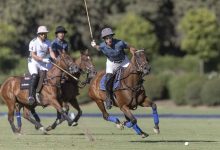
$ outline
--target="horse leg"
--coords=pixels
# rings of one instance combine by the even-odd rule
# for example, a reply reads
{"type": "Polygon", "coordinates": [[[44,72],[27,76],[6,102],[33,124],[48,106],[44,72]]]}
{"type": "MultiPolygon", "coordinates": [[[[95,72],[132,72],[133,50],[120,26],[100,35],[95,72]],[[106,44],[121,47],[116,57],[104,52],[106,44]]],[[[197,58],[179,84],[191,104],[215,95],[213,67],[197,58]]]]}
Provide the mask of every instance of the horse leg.
{"type": "Polygon", "coordinates": [[[48,131],[55,129],[58,125],[62,123],[64,121],[60,118],[62,118],[61,113],[57,111],[57,117],[55,121],[53,121],[55,122],[51,124],[53,125],[49,125],[46,129],[48,131]]]}
{"type": "Polygon", "coordinates": [[[17,123],[18,129],[17,129],[19,133],[21,132],[21,128],[22,124],[20,111],[22,107],[20,104],[16,103],[15,105],[16,113],[17,123]]]}
{"type": "Polygon", "coordinates": [[[19,133],[18,129],[15,127],[14,122],[14,114],[15,104],[11,103],[9,104],[8,105],[8,120],[10,125],[13,132],[13,133],[17,134],[15,133],[19,133]]]}
{"type": "Polygon", "coordinates": [[[57,117],[55,121],[53,121],[55,122],[51,124],[53,125],[49,125],[46,129],[48,131],[55,129],[56,127],[64,121],[65,120],[60,118],[62,118],[61,113],[57,111],[57,117]]]}
{"type": "Polygon", "coordinates": [[[75,118],[74,119],[74,124],[75,122],[74,126],[77,126],[79,124],[77,123],[82,114],[82,111],[76,98],[74,98],[74,99],[70,101],[71,106],[77,110],[77,114],[75,118]]]}
{"type": "MultiPolygon", "coordinates": [[[[36,121],[40,123],[41,122],[40,118],[33,107],[31,108],[30,109],[31,113],[35,120],[36,121]]],[[[39,127],[35,125],[35,129],[38,130],[39,128],[39,127]]]]}
{"type": "Polygon", "coordinates": [[[35,120],[39,120],[35,118],[34,120],[30,115],[30,111],[34,111],[31,109],[35,109],[33,108],[27,109],[29,108],[24,107],[23,110],[23,117],[33,124],[34,126],[35,124],[35,127],[38,131],[38,129],[44,133],[42,134],[47,134],[47,132],[41,123],[35,120]]]}
{"type": "MultiPolygon", "coordinates": [[[[56,120],[51,124],[53,125],[49,125],[46,129],[48,131],[55,129],[58,125],[62,123],[65,119],[66,118],[62,117],[62,114],[58,111],[57,110],[57,115],[56,120]]],[[[68,114],[69,108],[68,104],[65,102],[59,101],[59,103],[61,106],[63,102],[63,112],[64,110],[66,114],[68,114]]]]}
{"type": "Polygon", "coordinates": [[[53,121],[55,122],[51,124],[53,125],[49,125],[46,129],[48,131],[55,129],[58,125],[62,123],[65,119],[63,118],[62,117],[61,113],[57,111],[57,117],[55,121],[53,121]]]}
{"type": "Polygon", "coordinates": [[[109,121],[115,123],[117,128],[122,129],[124,129],[124,126],[123,125],[117,117],[111,116],[110,116],[106,110],[104,105],[102,101],[96,101],[96,103],[102,113],[104,120],[109,121]]]}
{"type": "Polygon", "coordinates": [[[145,97],[145,99],[143,103],[142,102],[141,106],[146,107],[151,107],[152,109],[152,114],[154,119],[154,123],[155,125],[153,129],[156,134],[159,134],[160,133],[159,124],[159,116],[157,110],[157,105],[147,97],[145,97]]]}
{"type": "Polygon", "coordinates": [[[149,135],[141,130],[137,123],[137,120],[126,105],[125,105],[121,107],[121,110],[124,114],[127,121],[124,122],[124,125],[129,128],[130,128],[132,127],[139,136],[140,134],[142,138],[148,137],[149,135]]]}
{"type": "MultiPolygon", "coordinates": [[[[46,129],[48,131],[55,129],[56,127],[64,121],[66,120],[63,116],[62,118],[62,114],[58,111],[57,112],[57,116],[56,120],[51,124],[53,125],[49,125],[46,129]]],[[[63,108],[62,112],[63,110],[66,114],[67,116],[69,111],[69,107],[68,103],[64,102],[63,103],[63,108]]],[[[62,103],[63,102],[59,102],[61,106],[62,103]]],[[[72,123],[72,126],[74,126],[74,123],[72,123]]]]}
{"type": "Polygon", "coordinates": [[[39,117],[34,108],[31,108],[30,110],[32,115],[36,121],[40,123],[41,121],[39,117]]]}
{"type": "Polygon", "coordinates": [[[56,109],[58,113],[60,113],[62,117],[66,120],[67,120],[69,126],[72,126],[73,122],[73,120],[71,120],[69,116],[68,116],[66,112],[60,105],[56,99],[50,101],[52,102],[51,105],[52,106],[56,109]]]}

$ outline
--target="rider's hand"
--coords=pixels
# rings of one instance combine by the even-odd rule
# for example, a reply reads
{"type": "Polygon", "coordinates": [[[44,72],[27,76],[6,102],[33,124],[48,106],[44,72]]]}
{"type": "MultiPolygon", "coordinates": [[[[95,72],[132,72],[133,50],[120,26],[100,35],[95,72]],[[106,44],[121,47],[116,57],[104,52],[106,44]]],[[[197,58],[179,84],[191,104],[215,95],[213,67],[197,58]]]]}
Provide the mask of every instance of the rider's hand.
{"type": "Polygon", "coordinates": [[[134,54],[137,50],[135,49],[136,48],[130,47],[130,51],[132,54],[133,56],[134,54]]]}
{"type": "Polygon", "coordinates": [[[52,61],[48,58],[44,58],[43,57],[42,62],[46,63],[50,63],[52,61]]]}
{"type": "Polygon", "coordinates": [[[96,46],[96,43],[94,39],[91,43],[91,46],[94,47],[96,46]]]}

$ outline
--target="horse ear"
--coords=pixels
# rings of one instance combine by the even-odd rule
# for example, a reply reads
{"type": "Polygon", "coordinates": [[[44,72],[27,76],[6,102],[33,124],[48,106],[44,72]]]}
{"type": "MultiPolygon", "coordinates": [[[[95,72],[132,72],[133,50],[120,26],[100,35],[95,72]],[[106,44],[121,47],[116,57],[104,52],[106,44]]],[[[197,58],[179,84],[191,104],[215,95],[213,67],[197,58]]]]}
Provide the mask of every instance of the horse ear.
{"type": "Polygon", "coordinates": [[[88,55],[89,51],[87,48],[84,53],[87,55],[88,55]]]}
{"type": "Polygon", "coordinates": [[[83,55],[88,55],[88,49],[85,50],[80,52],[82,56],[83,55]]]}

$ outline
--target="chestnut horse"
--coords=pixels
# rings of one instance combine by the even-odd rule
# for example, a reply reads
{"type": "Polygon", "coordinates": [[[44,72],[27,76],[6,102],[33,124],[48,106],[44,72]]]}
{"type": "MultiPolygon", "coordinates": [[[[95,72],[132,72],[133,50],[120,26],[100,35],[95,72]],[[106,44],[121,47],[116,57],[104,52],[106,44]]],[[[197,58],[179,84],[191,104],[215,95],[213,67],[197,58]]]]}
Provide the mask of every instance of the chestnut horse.
{"type": "Polygon", "coordinates": [[[59,69],[61,68],[66,69],[66,70],[71,68],[73,72],[74,72],[78,71],[78,67],[74,64],[73,59],[68,55],[64,53],[59,56],[61,57],[56,60],[56,61],[53,66],[47,73],[46,79],[47,83],[43,85],[40,96],[41,103],[36,103],[32,106],[28,105],[28,90],[22,90],[20,89],[20,85],[22,78],[23,77],[16,76],[10,77],[3,82],[0,89],[0,94],[6,104],[8,108],[8,120],[11,126],[12,131],[15,133],[20,133],[21,127],[20,108],[24,106],[24,113],[23,117],[29,121],[33,124],[34,124],[37,129],[41,129],[45,134],[47,132],[46,131],[42,125],[40,124],[39,120],[37,121],[31,117],[30,118],[29,112],[30,110],[34,110],[34,108],[38,105],[45,107],[49,105],[53,107],[67,120],[69,125],[72,125],[73,122],[65,112],[62,108],[58,101],[58,95],[60,90],[59,86],[60,86],[62,70],[59,69]],[[17,114],[17,118],[18,128],[15,127],[14,122],[14,112],[15,110],[17,114]],[[17,108],[16,105],[20,105],[17,108]]]}
{"type": "MultiPolygon", "coordinates": [[[[96,71],[91,58],[88,53],[88,50],[84,51],[86,52],[81,52],[81,56],[75,61],[76,65],[79,67],[79,71],[73,74],[75,77],[79,78],[81,74],[87,74],[87,77],[85,81],[83,82],[74,80],[73,78],[69,78],[62,84],[61,85],[61,92],[62,90],[61,101],[62,101],[64,105],[62,106],[66,108],[67,112],[69,111],[69,107],[68,103],[70,103],[72,107],[76,109],[77,110],[77,114],[74,119],[73,122],[74,126],[75,126],[79,123],[77,123],[82,114],[82,111],[76,98],[77,95],[79,95],[79,87],[83,88],[87,83],[89,83],[92,78],[96,75],[96,71]],[[80,84],[80,85],[77,84],[81,83],[80,84]]],[[[57,125],[61,124],[64,120],[61,116],[59,112],[57,112],[57,116],[56,120],[52,125],[48,126],[46,130],[48,131],[56,128],[57,125]]]]}
{"type": "Polygon", "coordinates": [[[122,129],[125,126],[129,128],[133,128],[137,134],[142,136],[144,138],[148,136],[148,134],[142,131],[137,124],[137,120],[131,112],[130,109],[135,110],[138,105],[144,107],[152,107],[153,114],[154,120],[154,132],[159,134],[159,117],[158,117],[156,104],[147,97],[143,85],[143,77],[150,72],[150,66],[143,50],[137,50],[133,55],[130,63],[128,67],[123,69],[120,79],[119,78],[120,83],[120,87],[114,91],[113,98],[114,98],[113,105],[120,108],[120,110],[124,113],[126,120],[125,122],[121,123],[118,118],[109,115],[105,108],[104,103],[106,96],[105,91],[100,90],[100,82],[102,78],[105,73],[104,71],[99,72],[92,80],[90,84],[89,91],[89,95],[92,100],[95,101],[102,113],[105,120],[115,123],[117,127],[122,129]]]}

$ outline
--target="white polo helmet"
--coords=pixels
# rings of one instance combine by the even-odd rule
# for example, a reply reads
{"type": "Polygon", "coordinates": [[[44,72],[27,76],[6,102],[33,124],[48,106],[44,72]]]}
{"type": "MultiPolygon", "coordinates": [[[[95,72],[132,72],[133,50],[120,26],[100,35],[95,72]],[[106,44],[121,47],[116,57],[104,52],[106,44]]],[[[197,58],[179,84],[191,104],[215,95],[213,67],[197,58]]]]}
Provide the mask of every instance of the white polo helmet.
{"type": "Polygon", "coordinates": [[[46,26],[39,26],[37,30],[37,34],[42,33],[48,33],[49,32],[46,26]]]}

